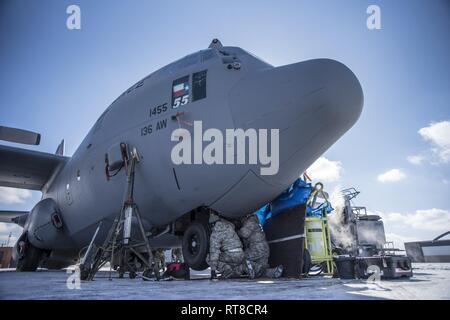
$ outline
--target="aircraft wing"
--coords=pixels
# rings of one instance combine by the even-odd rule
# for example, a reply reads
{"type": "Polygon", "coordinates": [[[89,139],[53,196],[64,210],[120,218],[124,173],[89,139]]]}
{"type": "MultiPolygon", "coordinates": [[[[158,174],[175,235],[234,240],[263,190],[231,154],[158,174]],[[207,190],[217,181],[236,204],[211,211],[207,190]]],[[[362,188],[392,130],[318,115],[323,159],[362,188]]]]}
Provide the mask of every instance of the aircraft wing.
{"type": "Polygon", "coordinates": [[[27,217],[29,213],[28,211],[6,211],[0,210],[0,222],[9,223],[15,223],[23,227],[25,223],[27,217]]]}
{"type": "Polygon", "coordinates": [[[50,178],[54,172],[63,166],[69,158],[68,157],[19,148],[0,145],[0,186],[36,190],[41,190],[45,184],[50,178]]]}

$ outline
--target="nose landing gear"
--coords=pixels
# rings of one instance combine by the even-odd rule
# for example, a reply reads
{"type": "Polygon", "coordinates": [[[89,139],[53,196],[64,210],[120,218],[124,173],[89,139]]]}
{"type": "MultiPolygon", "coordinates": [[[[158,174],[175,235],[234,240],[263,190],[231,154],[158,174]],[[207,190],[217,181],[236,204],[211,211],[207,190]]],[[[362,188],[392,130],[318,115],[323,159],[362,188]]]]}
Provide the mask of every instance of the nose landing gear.
{"type": "Polygon", "coordinates": [[[183,256],[185,261],[189,266],[191,268],[195,270],[200,271],[209,267],[206,261],[206,258],[209,251],[209,241],[210,233],[209,224],[202,222],[192,222],[185,232],[183,237],[182,246],[183,256]]]}

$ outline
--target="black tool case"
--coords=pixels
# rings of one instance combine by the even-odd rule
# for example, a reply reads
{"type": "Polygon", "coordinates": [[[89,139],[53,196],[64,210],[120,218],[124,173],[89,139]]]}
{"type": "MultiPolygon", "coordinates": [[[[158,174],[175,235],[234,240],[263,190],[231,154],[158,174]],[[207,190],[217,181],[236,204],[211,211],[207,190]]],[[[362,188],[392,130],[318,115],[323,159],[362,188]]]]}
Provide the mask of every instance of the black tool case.
{"type": "Polygon", "coordinates": [[[284,268],[283,276],[288,277],[293,277],[297,278],[302,276],[303,269],[304,245],[304,227],[306,211],[306,205],[302,204],[297,206],[287,209],[281,214],[276,215],[267,220],[264,226],[266,237],[270,247],[269,266],[274,267],[282,264],[284,268]]]}
{"type": "Polygon", "coordinates": [[[382,279],[396,279],[404,277],[409,279],[413,275],[411,263],[411,259],[406,256],[384,255],[386,256],[357,257],[355,262],[356,274],[358,278],[366,279],[368,278],[379,270],[379,274],[382,279]],[[369,267],[375,265],[380,269],[378,269],[375,267],[369,267]]]}

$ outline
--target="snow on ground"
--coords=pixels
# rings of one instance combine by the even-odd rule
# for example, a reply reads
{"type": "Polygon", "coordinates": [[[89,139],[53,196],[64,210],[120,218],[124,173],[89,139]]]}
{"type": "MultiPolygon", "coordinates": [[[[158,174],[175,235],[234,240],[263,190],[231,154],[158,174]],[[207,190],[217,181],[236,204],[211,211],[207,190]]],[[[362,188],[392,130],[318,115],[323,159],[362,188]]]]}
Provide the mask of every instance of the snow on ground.
{"type": "Polygon", "coordinates": [[[112,280],[108,280],[109,272],[102,271],[97,274],[95,281],[89,282],[82,281],[79,289],[68,289],[67,284],[68,274],[64,271],[40,271],[33,273],[0,272],[0,299],[135,299],[166,299],[170,300],[193,299],[319,299],[450,299],[450,263],[444,264],[414,264],[414,277],[410,279],[392,280],[383,280],[378,283],[370,283],[360,280],[341,280],[322,276],[299,280],[294,279],[264,280],[231,280],[215,282],[208,280],[208,272],[197,272],[192,276],[193,280],[189,281],[143,281],[139,278],[132,280],[127,278],[119,279],[114,273],[112,280]]]}

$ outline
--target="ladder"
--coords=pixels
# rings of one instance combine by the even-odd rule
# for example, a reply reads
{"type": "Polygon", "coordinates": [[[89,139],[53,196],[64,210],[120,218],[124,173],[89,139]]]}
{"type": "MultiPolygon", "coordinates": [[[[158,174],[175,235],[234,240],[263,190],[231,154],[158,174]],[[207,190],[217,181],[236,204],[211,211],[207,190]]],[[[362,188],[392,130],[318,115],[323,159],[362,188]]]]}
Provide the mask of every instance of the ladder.
{"type": "Polygon", "coordinates": [[[332,250],[329,223],[326,211],[322,209],[322,215],[319,217],[305,217],[305,237],[304,244],[305,248],[309,250],[311,257],[311,261],[313,265],[320,265],[322,271],[326,274],[333,274],[335,266],[334,266],[332,250]]]}
{"type": "Polygon", "coordinates": [[[160,280],[159,270],[154,258],[147,236],[144,229],[140,213],[137,205],[134,201],[134,190],[135,166],[141,160],[137,151],[134,147],[131,155],[131,159],[124,159],[126,174],[126,186],[122,208],[115,218],[104,242],[101,247],[96,248],[94,243],[102,223],[100,222],[89,245],[85,254],[80,262],[80,276],[81,280],[93,280],[97,272],[108,262],[110,262],[110,281],[113,266],[116,258],[119,262],[119,277],[123,277],[125,272],[129,273],[130,278],[135,278],[138,270],[137,266],[140,262],[144,267],[144,271],[141,277],[145,280],[154,272],[156,280],[160,280]],[[142,239],[139,241],[132,238],[132,226],[133,216],[137,222],[139,229],[139,234],[142,239]],[[144,254],[140,249],[145,248],[144,254]]]}

